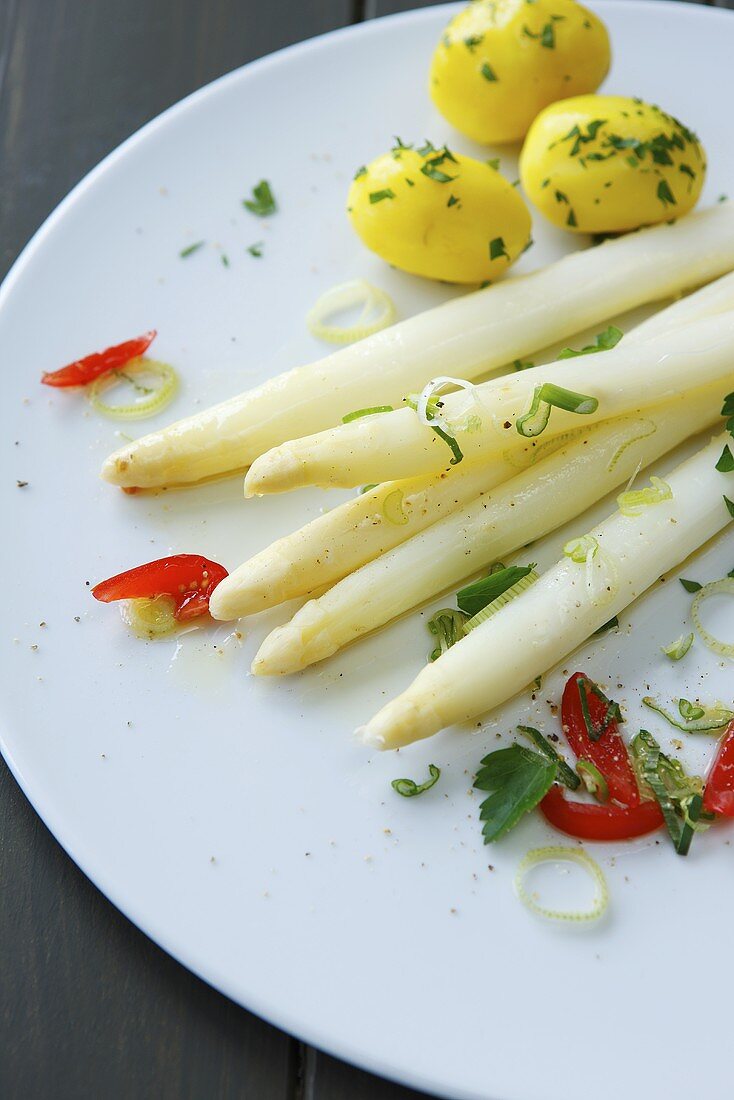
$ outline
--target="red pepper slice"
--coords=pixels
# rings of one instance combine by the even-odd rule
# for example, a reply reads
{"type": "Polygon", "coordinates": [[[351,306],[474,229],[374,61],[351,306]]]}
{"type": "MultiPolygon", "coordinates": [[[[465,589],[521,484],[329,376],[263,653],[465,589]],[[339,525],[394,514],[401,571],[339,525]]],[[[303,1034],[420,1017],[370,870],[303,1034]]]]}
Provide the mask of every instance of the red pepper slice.
{"type": "Polygon", "coordinates": [[[713,764],[708,775],[703,796],[703,811],[718,813],[728,817],[734,817],[734,720],[728,726],[721,741],[713,764]]]}
{"type": "Polygon", "coordinates": [[[621,806],[614,804],[591,804],[567,800],[561,787],[554,785],[540,802],[541,811],[551,825],[570,836],[585,840],[607,841],[624,840],[647,834],[656,830],[664,824],[663,815],[656,801],[642,801],[633,806],[621,806]]]}
{"type": "Polygon", "coordinates": [[[617,721],[609,721],[598,740],[593,740],[589,735],[583,713],[580,694],[579,681],[584,681],[588,711],[593,725],[600,727],[605,721],[607,714],[606,704],[591,690],[594,686],[592,680],[577,671],[568,681],[563,692],[561,713],[563,728],[570,746],[578,758],[591,761],[599,770],[607,781],[610,797],[627,806],[636,806],[640,804],[639,789],[624,740],[619,733],[617,721]]]}
{"type": "Polygon", "coordinates": [[[125,599],[150,598],[167,595],[174,599],[174,615],[177,620],[184,621],[206,613],[209,606],[209,598],[213,590],[228,574],[224,567],[199,555],[179,554],[160,559],[128,570],[99,583],[92,590],[92,594],[96,599],[106,603],[125,599]]]}
{"type": "Polygon", "coordinates": [[[144,354],[157,334],[156,330],[151,330],[141,336],[89,355],[53,372],[44,372],[41,380],[43,384],[61,388],[86,385],[107,372],[122,368],[132,360],[144,354]]]}

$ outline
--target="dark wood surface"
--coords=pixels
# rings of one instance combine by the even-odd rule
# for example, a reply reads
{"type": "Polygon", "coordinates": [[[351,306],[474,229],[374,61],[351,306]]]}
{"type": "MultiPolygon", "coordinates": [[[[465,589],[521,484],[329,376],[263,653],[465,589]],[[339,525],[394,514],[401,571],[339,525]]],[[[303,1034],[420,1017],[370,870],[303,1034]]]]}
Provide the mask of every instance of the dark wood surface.
{"type": "MultiPolygon", "coordinates": [[[[117,912],[64,854],[0,762],[0,1096],[5,1100],[153,1100],[409,1100],[420,1094],[374,1077],[306,1047],[233,1004],[178,965],[117,912]]],[[[416,0],[185,0],[0,0],[0,276],[4,274],[30,236],[68,190],[111,149],[159,111],[222,73],[287,44],[357,21],[420,5],[416,0]]]]}

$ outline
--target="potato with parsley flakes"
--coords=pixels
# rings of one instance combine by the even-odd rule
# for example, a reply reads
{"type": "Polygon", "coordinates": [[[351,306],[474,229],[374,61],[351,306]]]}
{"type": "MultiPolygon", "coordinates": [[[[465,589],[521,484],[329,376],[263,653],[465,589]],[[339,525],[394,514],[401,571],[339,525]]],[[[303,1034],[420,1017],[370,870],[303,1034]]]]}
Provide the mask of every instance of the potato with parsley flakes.
{"type": "Polygon", "coordinates": [[[481,143],[521,142],[539,111],[560,98],[596,91],[609,70],[610,60],[609,38],[605,26],[597,16],[572,0],[476,0],[451,20],[434,52],[430,75],[430,93],[437,108],[460,132],[481,143]]]}
{"type": "Polygon", "coordinates": [[[447,147],[436,149],[429,141],[416,149],[399,141],[392,150],[357,171],[349,191],[347,208],[353,227],[365,245],[387,262],[412,274],[463,284],[492,281],[502,274],[530,243],[531,215],[517,190],[489,163],[451,152],[447,147]]]}
{"type": "Polygon", "coordinates": [[[681,217],[697,204],[706,173],[706,153],[694,133],[659,107],[636,98],[590,95],[565,99],[545,109],[533,123],[522,150],[520,162],[522,185],[530,201],[554,224],[577,232],[596,233],[622,232],[681,217]]]}

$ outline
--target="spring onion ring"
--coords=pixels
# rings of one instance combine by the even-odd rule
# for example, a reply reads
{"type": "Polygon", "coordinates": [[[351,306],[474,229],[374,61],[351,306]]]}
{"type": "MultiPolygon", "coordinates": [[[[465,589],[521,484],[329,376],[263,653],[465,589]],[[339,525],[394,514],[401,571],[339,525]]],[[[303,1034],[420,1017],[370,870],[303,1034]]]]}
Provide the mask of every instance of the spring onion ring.
{"type": "Polygon", "coordinates": [[[734,645],[721,641],[704,628],[701,620],[700,609],[702,603],[711,596],[719,594],[734,595],[734,578],[726,577],[704,585],[696,594],[693,601],[691,611],[694,624],[701,639],[708,648],[719,655],[734,659],[734,645]]]}
{"type": "Polygon", "coordinates": [[[642,489],[623,492],[617,498],[619,509],[622,514],[629,517],[636,517],[640,515],[642,508],[668,500],[672,499],[672,491],[668,483],[652,474],[650,478],[651,485],[642,489]]]}
{"type": "Polygon", "coordinates": [[[123,620],[138,638],[150,639],[170,634],[176,630],[178,623],[174,616],[174,601],[170,596],[162,595],[151,599],[145,598],[132,599],[120,602],[120,612],[123,620]]]}
{"type": "Polygon", "coordinates": [[[336,344],[349,344],[360,340],[390,326],[395,321],[396,313],[394,302],[386,292],[362,279],[356,279],[334,286],[322,294],[306,316],[306,324],[312,335],[319,339],[336,344]],[[360,305],[364,307],[355,324],[347,327],[326,323],[327,318],[335,314],[360,305]],[[377,315],[371,321],[367,318],[376,311],[377,315]]]}
{"type": "Polygon", "coordinates": [[[662,653],[667,656],[670,660],[677,661],[683,658],[689,650],[694,640],[694,634],[692,632],[687,635],[682,634],[677,640],[666,646],[661,646],[662,653]]]}
{"type": "Polygon", "coordinates": [[[531,850],[527,853],[518,866],[514,881],[515,891],[520,901],[532,912],[548,920],[578,923],[593,921],[599,919],[607,909],[609,897],[606,881],[599,865],[583,849],[567,846],[551,846],[531,850]],[[550,862],[563,862],[576,863],[588,873],[597,888],[590,908],[586,910],[554,910],[540,905],[525,887],[525,879],[529,871],[538,865],[550,862]]]}
{"type": "Polygon", "coordinates": [[[581,564],[587,562],[589,555],[593,558],[597,554],[599,547],[598,542],[593,536],[585,535],[570,540],[564,545],[563,550],[564,556],[568,557],[575,563],[581,564]]]}
{"type": "Polygon", "coordinates": [[[476,386],[471,382],[449,376],[441,376],[431,380],[421,392],[416,401],[416,411],[421,422],[435,429],[437,421],[445,433],[455,439],[456,432],[478,430],[481,426],[481,420],[476,414],[464,416],[458,419],[450,421],[440,416],[440,406],[437,402],[440,391],[449,386],[464,390],[469,394],[475,407],[479,405],[476,386]]]}
{"type": "Polygon", "coordinates": [[[92,382],[87,389],[87,395],[90,403],[97,412],[114,419],[130,420],[147,418],[158,413],[169,404],[177,392],[179,382],[177,372],[168,364],[143,357],[128,362],[123,369],[110,371],[92,382]],[[122,381],[127,382],[142,394],[141,399],[130,404],[112,405],[101,400],[101,396],[109,389],[117,385],[122,381]],[[153,389],[136,381],[138,375],[150,376],[159,382],[153,389]]]}

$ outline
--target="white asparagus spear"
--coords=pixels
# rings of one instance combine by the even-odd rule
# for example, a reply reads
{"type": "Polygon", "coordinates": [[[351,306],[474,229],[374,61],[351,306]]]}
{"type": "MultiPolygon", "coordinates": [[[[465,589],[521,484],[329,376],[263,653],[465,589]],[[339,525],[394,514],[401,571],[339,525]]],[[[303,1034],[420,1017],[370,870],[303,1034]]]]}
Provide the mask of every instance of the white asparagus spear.
{"type": "Polygon", "coordinates": [[[253,662],[252,672],[261,675],[289,674],[323,659],[362,636],[459,583],[493,561],[499,560],[572,519],[630,478],[638,470],[717,420],[720,394],[709,389],[677,398],[675,402],[633,416],[593,426],[576,440],[463,509],[459,509],[423,532],[348,576],[323,595],[300,608],[289,623],[275,629],[263,643],[253,662]]]}
{"type": "Polygon", "coordinates": [[[406,691],[382,708],[360,732],[368,745],[382,749],[395,748],[429,736],[450,725],[490,711],[523,689],[531,678],[548,670],[578,647],[615,614],[620,613],[664,573],[681,562],[732,521],[723,496],[733,493],[733,475],[718,472],[714,466],[728,437],[724,433],[666,477],[673,498],[643,507],[636,517],[617,512],[590,533],[598,542],[599,551],[593,560],[592,585],[588,583],[587,565],[563,558],[524,593],[488,619],[421,672],[406,691]]]}
{"type": "MultiPolygon", "coordinates": [[[[501,457],[490,464],[465,462],[440,475],[384,483],[363,496],[341,504],[292,533],[280,539],[232,571],[211,596],[210,610],[215,618],[232,619],[251,614],[330,585],[398,545],[507,479],[533,460],[534,447],[527,446],[509,461],[501,457]],[[390,523],[383,509],[385,500],[397,492],[402,494],[402,511],[407,518],[407,523],[390,523]]],[[[662,310],[624,335],[625,344],[644,339],[682,324],[729,309],[734,309],[734,274],[730,274],[662,310]]],[[[543,448],[543,455],[551,454],[550,444],[543,448]]],[[[560,447],[563,441],[556,436],[555,447],[560,447]]]]}
{"type": "MultiPolygon", "coordinates": [[[[599,399],[597,410],[583,417],[554,407],[543,440],[590,422],[628,414],[631,410],[664,402],[689,389],[719,382],[724,388],[734,376],[734,310],[682,326],[639,343],[624,343],[597,355],[567,359],[482,383],[474,391],[478,403],[473,408],[465,391],[442,397],[442,416],[451,423],[474,411],[482,421],[478,430],[461,432],[457,437],[466,459],[488,458],[514,449],[525,442],[515,428],[515,419],[526,410],[535,387],[546,382],[599,399]]],[[[282,492],[307,485],[355,486],[368,476],[377,481],[428,474],[446,468],[451,455],[446,443],[408,407],[399,410],[364,418],[319,434],[288,442],[260,457],[251,467],[245,482],[246,495],[282,492]]]]}
{"type": "Polygon", "coordinates": [[[256,388],[132,442],[111,455],[102,466],[102,478],[118,486],[148,488],[190,483],[245,468],[260,454],[290,438],[323,430],[356,409],[377,404],[398,404],[406,393],[421,389],[432,375],[449,370],[470,380],[633,307],[668,297],[702,284],[734,268],[734,204],[726,203],[689,215],[671,226],[650,227],[594,248],[571,254],[539,271],[463,296],[394,326],[316,362],[276,376],[256,388]]]}
{"type": "MultiPolygon", "coordinates": [[[[416,535],[448,514],[485,494],[536,461],[537,445],[528,440],[524,448],[506,459],[501,456],[492,463],[463,463],[451,472],[379,484],[361,496],[345,502],[267,547],[234,570],[216,588],[210,598],[209,611],[215,619],[229,620],[253,614],[291,599],[334,584],[350,573],[416,535]]],[[[564,438],[557,438],[549,444],[550,451],[563,445],[564,438]]]]}

